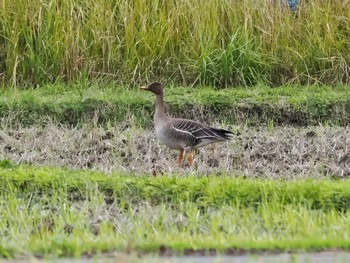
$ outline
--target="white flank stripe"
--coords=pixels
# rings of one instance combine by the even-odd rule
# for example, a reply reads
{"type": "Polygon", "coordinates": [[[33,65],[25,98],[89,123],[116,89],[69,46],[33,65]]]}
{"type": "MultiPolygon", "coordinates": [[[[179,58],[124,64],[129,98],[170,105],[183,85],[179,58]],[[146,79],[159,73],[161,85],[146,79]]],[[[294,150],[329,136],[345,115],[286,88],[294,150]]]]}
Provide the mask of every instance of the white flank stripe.
{"type": "Polygon", "coordinates": [[[178,131],[179,132],[190,134],[192,136],[194,135],[190,132],[184,130],[178,129],[173,126],[174,130],[178,131]]]}
{"type": "Polygon", "coordinates": [[[205,139],[215,138],[217,137],[211,136],[200,136],[195,138],[200,139],[206,138],[205,139]]]}
{"type": "Polygon", "coordinates": [[[200,128],[194,131],[191,132],[195,133],[203,129],[204,128],[200,128]]]}

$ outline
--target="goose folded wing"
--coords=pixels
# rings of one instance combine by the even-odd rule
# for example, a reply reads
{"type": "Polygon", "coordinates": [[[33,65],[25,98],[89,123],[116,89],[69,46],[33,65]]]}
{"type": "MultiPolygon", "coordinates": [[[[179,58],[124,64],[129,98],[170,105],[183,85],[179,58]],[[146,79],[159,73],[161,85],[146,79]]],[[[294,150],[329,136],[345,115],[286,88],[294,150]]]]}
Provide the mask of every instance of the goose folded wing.
{"type": "Polygon", "coordinates": [[[218,129],[212,128],[200,123],[194,121],[183,119],[177,119],[173,121],[172,125],[173,127],[176,131],[186,133],[194,137],[198,140],[207,139],[217,139],[221,140],[223,139],[219,132],[222,130],[218,129]]]}

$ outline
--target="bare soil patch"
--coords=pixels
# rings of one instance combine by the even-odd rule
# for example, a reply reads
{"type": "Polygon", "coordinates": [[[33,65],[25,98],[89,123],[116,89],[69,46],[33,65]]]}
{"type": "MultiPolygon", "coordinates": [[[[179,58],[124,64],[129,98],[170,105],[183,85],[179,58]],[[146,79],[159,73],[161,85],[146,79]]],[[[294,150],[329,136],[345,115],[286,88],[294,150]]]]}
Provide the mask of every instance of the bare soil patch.
{"type": "Polygon", "coordinates": [[[20,163],[66,167],[76,169],[92,169],[106,172],[121,171],[148,174],[172,173],[205,175],[212,174],[223,175],[230,173],[237,175],[276,178],[315,177],[331,176],[343,178],[350,176],[350,129],[346,127],[327,127],[323,126],[303,127],[233,127],[235,135],[232,141],[214,145],[201,149],[194,155],[194,167],[178,167],[176,163],[177,152],[169,149],[158,142],[153,131],[120,126],[107,129],[86,126],[82,128],[69,128],[52,124],[44,127],[33,127],[13,130],[5,129],[0,132],[0,158],[7,159],[20,163]]]}

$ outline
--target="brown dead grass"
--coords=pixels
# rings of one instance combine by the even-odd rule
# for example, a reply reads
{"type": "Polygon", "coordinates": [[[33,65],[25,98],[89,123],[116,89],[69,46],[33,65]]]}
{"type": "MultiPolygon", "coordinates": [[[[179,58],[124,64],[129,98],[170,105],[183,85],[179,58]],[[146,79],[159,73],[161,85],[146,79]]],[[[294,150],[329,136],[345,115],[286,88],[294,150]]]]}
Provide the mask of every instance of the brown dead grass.
{"type": "Polygon", "coordinates": [[[202,175],[215,174],[220,175],[231,174],[257,177],[278,178],[313,177],[331,176],[346,177],[350,175],[350,129],[346,127],[326,127],[322,126],[302,128],[290,127],[276,127],[272,128],[262,127],[251,128],[247,127],[234,127],[235,136],[232,141],[214,145],[201,149],[194,155],[194,167],[178,167],[176,163],[177,152],[169,149],[159,143],[152,131],[121,126],[108,129],[88,127],[79,128],[68,128],[52,124],[45,127],[34,127],[15,130],[6,129],[0,132],[0,158],[9,159],[17,163],[28,163],[38,165],[45,165],[66,167],[76,169],[90,169],[108,172],[115,171],[150,174],[174,173],[183,175],[190,174],[202,175]]]}

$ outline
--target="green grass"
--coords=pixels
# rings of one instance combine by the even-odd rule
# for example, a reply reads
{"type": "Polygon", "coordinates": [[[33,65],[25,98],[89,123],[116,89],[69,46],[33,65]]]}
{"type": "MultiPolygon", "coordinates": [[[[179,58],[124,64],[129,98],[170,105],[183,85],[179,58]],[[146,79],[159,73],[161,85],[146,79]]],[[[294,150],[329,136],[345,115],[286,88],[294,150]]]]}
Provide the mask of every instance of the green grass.
{"type": "Polygon", "coordinates": [[[158,0],[150,2],[140,1],[68,0],[63,2],[51,1],[3,0],[0,6],[0,81],[4,84],[14,86],[22,85],[35,86],[58,81],[72,81],[84,79],[102,79],[115,80],[121,83],[139,83],[149,79],[171,80],[175,83],[185,85],[194,84],[224,86],[231,85],[253,85],[260,83],[271,85],[324,83],[331,84],[349,82],[350,45],[349,34],[349,24],[350,14],[347,2],[342,0],[312,1],[301,1],[299,8],[293,13],[286,8],[275,6],[268,1],[242,0],[237,1],[223,0],[195,1],[197,0],[171,1],[158,0]]]}
{"type": "MultiPolygon", "coordinates": [[[[211,87],[203,87],[193,88],[173,86],[166,87],[165,96],[169,113],[175,115],[207,122],[225,122],[233,124],[246,124],[250,125],[271,123],[278,124],[306,125],[325,124],[347,125],[350,120],[350,87],[341,85],[334,87],[313,87],[287,86],[272,89],[266,86],[259,85],[251,88],[241,88],[217,90],[211,87]]],[[[47,85],[37,89],[0,90],[0,116],[3,120],[3,125],[24,126],[39,124],[44,124],[50,121],[76,126],[84,123],[105,124],[114,125],[121,122],[127,122],[148,128],[152,126],[151,117],[154,110],[154,94],[143,92],[136,87],[132,89],[105,83],[97,84],[80,82],[74,85],[47,85]]]]}
{"type": "Polygon", "coordinates": [[[1,162],[0,177],[0,231],[1,235],[0,252],[1,257],[10,257],[26,254],[65,256],[79,256],[83,254],[92,254],[115,250],[124,251],[155,252],[164,247],[183,253],[188,249],[201,250],[213,249],[223,253],[235,249],[242,249],[246,251],[275,250],[285,251],[308,250],[319,250],[333,248],[349,249],[350,245],[348,223],[350,219],[349,201],[350,197],[350,185],[349,181],[311,180],[285,181],[281,180],[254,180],[231,176],[218,177],[214,176],[196,177],[190,175],[154,176],[125,174],[105,174],[88,171],[77,171],[54,168],[38,168],[27,166],[15,166],[6,160],[1,162]]]}

